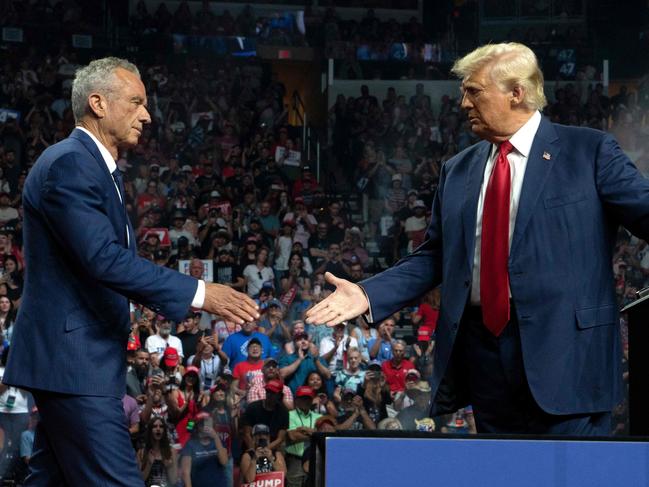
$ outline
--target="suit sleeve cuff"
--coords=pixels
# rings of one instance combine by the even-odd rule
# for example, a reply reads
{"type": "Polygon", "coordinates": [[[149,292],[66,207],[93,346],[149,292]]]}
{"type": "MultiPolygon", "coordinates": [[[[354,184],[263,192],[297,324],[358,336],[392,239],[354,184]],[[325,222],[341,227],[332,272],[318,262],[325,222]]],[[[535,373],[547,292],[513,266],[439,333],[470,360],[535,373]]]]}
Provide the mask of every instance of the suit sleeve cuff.
{"type": "Polygon", "coordinates": [[[367,322],[368,323],[373,323],[373,318],[372,311],[371,302],[363,286],[359,285],[359,286],[365,295],[366,298],[368,303],[368,310],[364,315],[363,313],[363,317],[367,322]]]}
{"type": "Polygon", "coordinates": [[[202,309],[205,299],[205,282],[202,280],[197,280],[197,288],[191,305],[193,308],[202,309]]]}

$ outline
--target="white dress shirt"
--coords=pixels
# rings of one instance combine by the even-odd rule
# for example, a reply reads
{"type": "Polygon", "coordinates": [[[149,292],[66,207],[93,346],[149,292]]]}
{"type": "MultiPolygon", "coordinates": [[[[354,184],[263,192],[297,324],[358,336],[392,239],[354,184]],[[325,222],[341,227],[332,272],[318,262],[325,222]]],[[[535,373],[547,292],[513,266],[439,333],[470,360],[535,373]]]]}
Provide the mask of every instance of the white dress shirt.
{"type": "MultiPolygon", "coordinates": [[[[532,116],[509,140],[514,149],[507,157],[509,162],[511,183],[509,229],[509,246],[511,244],[520,198],[521,191],[530,150],[541,121],[541,113],[536,110],[532,116]]],[[[475,245],[471,295],[471,305],[480,305],[480,283],[481,239],[483,209],[487,186],[493,170],[498,153],[498,145],[492,143],[492,150],[486,166],[478,202],[475,232],[475,245]]]]}
{"type": "MultiPolygon", "coordinates": [[[[87,134],[96,145],[106,165],[111,176],[117,168],[116,162],[106,147],[89,131],[83,127],[77,126],[76,128],[87,134]]],[[[205,298],[205,282],[202,280],[198,280],[197,289],[193,300],[191,306],[195,308],[202,308],[205,298]]],[[[119,198],[122,203],[124,203],[123,199],[116,182],[113,177],[113,183],[119,198]]],[[[126,231],[127,237],[127,244],[130,244],[130,233],[127,225],[126,231]]]]}

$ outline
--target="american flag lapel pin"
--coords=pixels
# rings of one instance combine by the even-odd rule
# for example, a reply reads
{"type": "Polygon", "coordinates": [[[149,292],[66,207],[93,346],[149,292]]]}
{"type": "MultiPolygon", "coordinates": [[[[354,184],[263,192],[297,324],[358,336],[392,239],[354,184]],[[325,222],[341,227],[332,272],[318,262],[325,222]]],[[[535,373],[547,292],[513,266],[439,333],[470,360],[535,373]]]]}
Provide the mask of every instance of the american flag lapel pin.
{"type": "Polygon", "coordinates": [[[551,158],[551,154],[546,151],[544,151],[542,156],[543,158],[544,159],[549,161],[551,158]]]}

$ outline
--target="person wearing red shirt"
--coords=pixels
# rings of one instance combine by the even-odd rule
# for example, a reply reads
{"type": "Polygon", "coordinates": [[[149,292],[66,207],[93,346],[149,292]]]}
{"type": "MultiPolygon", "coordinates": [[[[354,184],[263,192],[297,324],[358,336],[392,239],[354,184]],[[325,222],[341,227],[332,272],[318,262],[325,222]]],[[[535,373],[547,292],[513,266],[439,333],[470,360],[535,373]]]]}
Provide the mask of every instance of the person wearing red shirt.
{"type": "Polygon", "coordinates": [[[412,322],[414,326],[419,326],[419,330],[423,329],[427,330],[430,336],[433,336],[435,331],[439,314],[440,288],[437,288],[425,294],[417,311],[412,316],[412,322]]]}
{"type": "Polygon", "coordinates": [[[248,355],[246,361],[239,362],[234,368],[233,372],[233,376],[235,380],[234,386],[239,389],[245,394],[247,391],[250,380],[254,374],[262,374],[262,368],[264,363],[262,359],[262,348],[261,341],[258,339],[253,337],[247,344],[247,351],[248,355]]]}
{"type": "Polygon", "coordinates": [[[405,382],[406,372],[411,369],[415,369],[414,364],[409,360],[405,358],[406,343],[402,340],[397,340],[393,341],[392,348],[393,359],[384,361],[381,366],[382,371],[385,377],[386,383],[389,385],[391,394],[393,395],[398,392],[403,392],[405,389],[405,382]]]}

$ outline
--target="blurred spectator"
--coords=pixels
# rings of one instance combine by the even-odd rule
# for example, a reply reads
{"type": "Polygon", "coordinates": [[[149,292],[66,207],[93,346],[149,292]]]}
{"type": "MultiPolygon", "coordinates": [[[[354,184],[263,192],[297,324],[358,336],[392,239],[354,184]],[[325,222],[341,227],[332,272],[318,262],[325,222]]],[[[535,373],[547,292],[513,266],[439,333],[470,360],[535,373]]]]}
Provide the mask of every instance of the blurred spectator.
{"type": "Polygon", "coordinates": [[[302,460],[305,447],[310,441],[311,436],[316,430],[315,426],[317,419],[322,415],[311,410],[311,407],[315,396],[315,392],[311,387],[303,385],[297,388],[295,399],[296,408],[289,412],[289,428],[287,432],[286,458],[287,476],[286,487],[302,487],[305,477],[305,473],[302,467],[302,460]]]}
{"type": "MultiPolygon", "coordinates": [[[[266,399],[266,392],[265,385],[271,380],[281,380],[279,365],[276,359],[272,358],[267,358],[264,362],[263,366],[261,370],[262,374],[256,374],[251,377],[246,399],[248,403],[266,399]]],[[[282,389],[282,401],[287,410],[291,411],[294,407],[294,401],[291,389],[285,383],[282,389]]]]}
{"type": "Polygon", "coordinates": [[[144,446],[138,450],[137,455],[138,464],[146,486],[161,485],[159,486],[172,485],[176,482],[178,477],[177,466],[178,461],[177,453],[171,446],[169,439],[169,434],[166,422],[160,417],[154,417],[146,423],[144,441],[144,446]]]}
{"type": "Polygon", "coordinates": [[[178,440],[181,446],[184,446],[190,438],[201,406],[203,401],[203,396],[201,392],[199,376],[199,370],[193,366],[188,366],[184,373],[182,379],[178,388],[173,389],[169,392],[170,397],[167,403],[169,407],[169,413],[176,425],[176,429],[178,440]]]}
{"type": "Polygon", "coordinates": [[[393,356],[392,348],[393,344],[393,335],[396,324],[396,319],[393,317],[389,317],[378,325],[378,337],[369,339],[367,343],[367,347],[369,351],[369,355],[370,359],[379,361],[381,363],[392,358],[393,356]]]}
{"type": "Polygon", "coordinates": [[[409,383],[409,387],[406,392],[407,396],[412,399],[413,404],[400,411],[396,418],[398,419],[404,430],[419,431],[433,431],[435,426],[433,420],[429,417],[430,405],[430,396],[431,388],[427,381],[418,381],[420,382],[409,383]]]}
{"type": "Polygon", "coordinates": [[[144,349],[138,349],[135,354],[135,358],[133,364],[128,368],[126,378],[127,394],[134,398],[141,404],[146,400],[146,395],[147,381],[149,374],[149,363],[150,355],[148,351],[144,349]]]}
{"type": "Polygon", "coordinates": [[[284,456],[279,448],[271,443],[271,428],[265,424],[257,423],[251,430],[251,440],[250,447],[243,454],[241,460],[241,471],[244,482],[253,482],[257,474],[276,471],[286,473],[287,471],[284,456]]]}
{"type": "Polygon", "coordinates": [[[251,339],[255,338],[261,346],[261,358],[264,359],[270,356],[272,349],[272,345],[268,337],[257,330],[257,323],[253,322],[245,322],[242,326],[242,330],[228,336],[223,344],[222,349],[229,359],[228,363],[228,367],[233,370],[236,365],[241,362],[246,360],[248,356],[248,344],[251,339]]]}
{"type": "Polygon", "coordinates": [[[340,324],[334,327],[333,334],[325,337],[321,340],[319,350],[320,356],[328,366],[329,370],[332,374],[344,369],[347,361],[347,356],[349,349],[353,347],[358,348],[358,343],[356,339],[348,333],[347,328],[345,324],[340,324]]]}
{"type": "Polygon", "coordinates": [[[347,351],[347,366],[342,370],[337,372],[335,376],[335,383],[336,389],[335,394],[340,395],[341,391],[346,390],[351,390],[357,393],[359,388],[365,381],[365,371],[360,369],[362,356],[358,348],[354,347],[350,347],[347,351]]]}
{"type": "Polygon", "coordinates": [[[387,360],[383,361],[381,366],[386,382],[389,386],[391,394],[405,390],[405,377],[407,371],[415,368],[415,365],[409,360],[405,358],[406,348],[406,344],[403,340],[397,339],[392,344],[392,358],[387,360]]]}
{"type": "Polygon", "coordinates": [[[185,487],[200,487],[209,485],[217,487],[224,487],[228,485],[228,480],[226,476],[226,466],[228,462],[228,456],[226,448],[224,447],[218,434],[215,430],[212,418],[206,413],[200,413],[197,417],[191,433],[191,437],[184,447],[181,453],[181,465],[182,479],[185,487]]]}
{"type": "Polygon", "coordinates": [[[269,253],[267,248],[263,247],[257,250],[255,263],[249,265],[244,268],[243,273],[246,283],[246,291],[249,296],[256,297],[265,283],[269,283],[273,286],[275,276],[273,270],[268,264],[268,257],[269,253]]]}
{"type": "Polygon", "coordinates": [[[151,353],[155,353],[160,354],[164,353],[167,348],[174,348],[181,362],[184,357],[182,343],[178,337],[171,334],[172,328],[172,322],[161,316],[157,316],[157,333],[148,337],[145,343],[145,348],[151,353]]]}
{"type": "Polygon", "coordinates": [[[318,349],[310,340],[308,334],[303,331],[296,330],[293,335],[294,353],[283,355],[280,359],[280,375],[289,386],[292,392],[295,393],[299,386],[303,385],[309,374],[316,371],[321,373],[324,378],[328,379],[331,377],[331,373],[326,364],[326,358],[318,356],[318,349]]]}
{"type": "MultiPolygon", "coordinates": [[[[0,428],[4,434],[4,443],[3,447],[5,452],[17,452],[20,446],[20,437],[22,432],[27,428],[29,419],[29,393],[21,389],[10,387],[0,382],[0,424],[0,428]]],[[[0,381],[5,369],[9,348],[5,346],[0,357],[0,381]]]]}
{"type": "Polygon", "coordinates": [[[268,425],[269,429],[270,442],[267,446],[273,451],[284,446],[288,424],[288,411],[282,402],[282,396],[283,384],[280,380],[274,379],[269,381],[265,384],[266,394],[266,398],[261,400],[250,403],[246,408],[241,420],[241,432],[245,448],[250,449],[255,447],[253,428],[254,425],[263,424],[268,425]]]}
{"type": "Polygon", "coordinates": [[[28,472],[29,463],[32,456],[36,428],[40,419],[38,410],[36,406],[33,406],[30,413],[27,429],[21,433],[20,440],[20,459],[22,460],[22,464],[17,468],[15,474],[17,482],[23,482],[28,472]]]}
{"type": "Polygon", "coordinates": [[[195,355],[189,358],[188,363],[199,369],[199,378],[203,392],[208,391],[216,381],[221,371],[224,364],[228,362],[228,357],[222,350],[217,338],[213,335],[206,335],[201,337],[198,343],[195,355]]]}
{"type": "Polygon", "coordinates": [[[233,377],[234,379],[233,386],[241,391],[241,395],[246,396],[250,382],[253,376],[262,374],[261,370],[264,364],[262,358],[262,346],[260,340],[254,337],[248,341],[246,346],[247,350],[247,355],[246,360],[237,363],[233,370],[233,377]]]}

